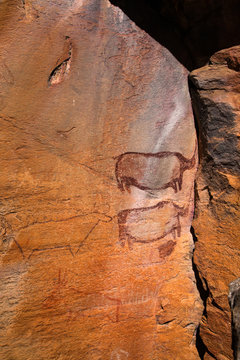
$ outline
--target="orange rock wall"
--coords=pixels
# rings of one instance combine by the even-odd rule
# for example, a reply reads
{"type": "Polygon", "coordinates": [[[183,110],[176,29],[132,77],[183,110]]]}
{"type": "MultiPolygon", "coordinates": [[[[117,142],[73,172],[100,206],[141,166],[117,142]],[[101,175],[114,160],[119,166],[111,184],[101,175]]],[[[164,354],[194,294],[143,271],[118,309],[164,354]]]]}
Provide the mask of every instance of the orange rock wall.
{"type": "Polygon", "coordinates": [[[187,85],[187,72],[173,56],[106,0],[58,1],[31,1],[0,3],[1,13],[0,70],[1,180],[1,320],[0,355],[3,360],[70,359],[186,360],[199,359],[195,344],[196,329],[202,315],[202,304],[196,287],[192,264],[193,241],[189,231],[193,212],[193,185],[197,164],[197,145],[190,100],[187,85]]]}

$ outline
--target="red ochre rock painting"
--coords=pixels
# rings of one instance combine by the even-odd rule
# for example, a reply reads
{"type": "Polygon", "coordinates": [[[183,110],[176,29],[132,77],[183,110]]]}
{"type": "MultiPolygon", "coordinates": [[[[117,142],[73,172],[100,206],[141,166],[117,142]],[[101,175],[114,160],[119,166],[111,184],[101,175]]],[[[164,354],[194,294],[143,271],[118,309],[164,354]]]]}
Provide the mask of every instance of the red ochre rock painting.
{"type": "Polygon", "coordinates": [[[149,243],[157,241],[166,237],[167,235],[172,234],[173,239],[181,236],[181,230],[180,217],[186,215],[188,208],[181,207],[170,201],[161,201],[154,206],[122,210],[118,215],[119,235],[119,239],[121,246],[125,246],[126,240],[130,249],[133,249],[133,243],[149,243]]]}
{"type": "Polygon", "coordinates": [[[182,189],[183,172],[193,169],[196,164],[197,150],[197,144],[196,144],[193,156],[189,159],[188,159],[178,152],[174,152],[166,151],[154,153],[126,152],[116,157],[117,160],[115,168],[115,173],[119,189],[122,191],[126,190],[130,192],[130,186],[134,186],[142,190],[162,190],[170,187],[173,188],[176,193],[182,189]],[[169,171],[165,169],[167,165],[168,169],[170,164],[172,165],[169,171]],[[161,173],[158,172],[160,168],[161,173]]]}
{"type": "Polygon", "coordinates": [[[165,259],[166,257],[170,256],[174,249],[176,245],[176,241],[170,240],[168,241],[167,242],[163,244],[158,247],[159,254],[159,258],[161,259],[165,259]]]}
{"type": "Polygon", "coordinates": [[[80,249],[85,243],[89,237],[101,223],[108,223],[113,220],[111,216],[96,212],[93,212],[88,214],[81,214],[66,218],[56,220],[52,219],[50,220],[31,223],[19,229],[19,234],[16,236],[12,235],[12,239],[15,244],[15,248],[19,250],[24,260],[30,260],[33,256],[48,252],[60,250],[66,250],[73,257],[78,254],[80,249]],[[61,243],[50,242],[50,239],[56,231],[56,224],[58,224],[58,232],[62,234],[61,239],[61,243]],[[72,231],[76,230],[71,240],[65,234],[66,228],[70,228],[72,231]],[[41,236],[41,246],[38,245],[38,241],[41,236]]]}

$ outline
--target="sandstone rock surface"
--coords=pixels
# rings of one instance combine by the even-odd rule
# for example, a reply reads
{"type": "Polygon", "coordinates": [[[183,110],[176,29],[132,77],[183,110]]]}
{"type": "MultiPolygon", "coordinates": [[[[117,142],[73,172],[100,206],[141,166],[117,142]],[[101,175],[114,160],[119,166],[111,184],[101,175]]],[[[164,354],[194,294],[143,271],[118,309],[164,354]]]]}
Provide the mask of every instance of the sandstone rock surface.
{"type": "Polygon", "coordinates": [[[202,304],[196,287],[192,264],[193,241],[189,231],[193,212],[193,183],[197,166],[197,144],[185,69],[172,55],[106,0],[50,1],[1,2],[0,68],[1,184],[1,316],[0,357],[5,360],[34,360],[38,359],[79,360],[158,360],[194,360],[199,358],[195,344],[196,330],[202,314],[202,304]]]}
{"type": "Polygon", "coordinates": [[[240,245],[239,241],[240,225],[239,219],[240,171],[239,154],[240,114],[239,74],[240,47],[233,47],[219,52],[212,56],[208,65],[192,72],[190,77],[194,109],[199,125],[200,151],[200,164],[197,177],[196,200],[196,212],[193,225],[197,239],[194,261],[197,265],[204,289],[206,306],[200,329],[200,335],[207,348],[209,358],[214,358],[224,360],[233,358],[231,346],[231,316],[228,301],[228,284],[239,276],[240,262],[240,245]]]}

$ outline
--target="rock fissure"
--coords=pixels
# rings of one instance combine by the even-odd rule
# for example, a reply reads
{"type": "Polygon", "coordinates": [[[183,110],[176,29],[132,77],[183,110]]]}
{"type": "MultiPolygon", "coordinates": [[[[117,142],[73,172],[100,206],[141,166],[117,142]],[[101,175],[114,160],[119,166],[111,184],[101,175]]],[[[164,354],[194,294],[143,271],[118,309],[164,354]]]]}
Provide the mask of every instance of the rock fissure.
{"type": "Polygon", "coordinates": [[[48,85],[49,87],[61,83],[66,77],[69,74],[71,65],[72,57],[72,44],[69,40],[69,37],[66,37],[66,39],[69,42],[67,56],[64,60],[59,63],[59,59],[57,62],[57,64],[56,66],[52,71],[49,76],[48,81],[48,85]]]}
{"type": "MultiPolygon", "coordinates": [[[[197,288],[202,301],[203,305],[202,319],[207,316],[207,299],[208,299],[210,295],[209,288],[208,288],[206,280],[201,278],[200,274],[198,270],[197,266],[194,261],[194,250],[193,252],[192,261],[192,265],[193,271],[195,275],[196,285],[197,288]]],[[[204,343],[200,333],[200,322],[199,324],[196,333],[196,346],[201,360],[204,359],[204,354],[207,352],[211,355],[208,350],[205,344],[204,343]]],[[[193,227],[191,227],[191,233],[193,238],[194,244],[195,245],[198,240],[197,238],[193,227]]]]}

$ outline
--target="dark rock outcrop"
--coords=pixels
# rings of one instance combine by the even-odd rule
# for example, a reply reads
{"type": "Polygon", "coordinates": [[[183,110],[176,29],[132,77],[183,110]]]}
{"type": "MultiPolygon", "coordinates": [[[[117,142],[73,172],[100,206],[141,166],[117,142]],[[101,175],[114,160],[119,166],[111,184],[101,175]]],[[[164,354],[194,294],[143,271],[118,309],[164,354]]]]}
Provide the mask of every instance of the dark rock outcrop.
{"type": "Polygon", "coordinates": [[[198,123],[200,162],[196,185],[196,207],[193,225],[197,239],[194,260],[203,283],[208,293],[204,315],[200,327],[200,335],[209,352],[218,359],[232,359],[231,338],[231,317],[227,299],[229,282],[238,276],[240,265],[240,256],[239,231],[240,227],[239,216],[240,175],[239,128],[240,118],[239,107],[240,103],[239,86],[240,75],[238,68],[240,47],[235,47],[218,52],[211,57],[209,65],[194,71],[190,74],[190,86],[194,111],[198,123]]]}
{"type": "Polygon", "coordinates": [[[239,278],[230,283],[229,288],[229,296],[228,296],[230,308],[231,308],[232,316],[232,335],[233,333],[232,345],[234,352],[234,358],[235,360],[239,360],[240,358],[240,278],[239,278]]]}

